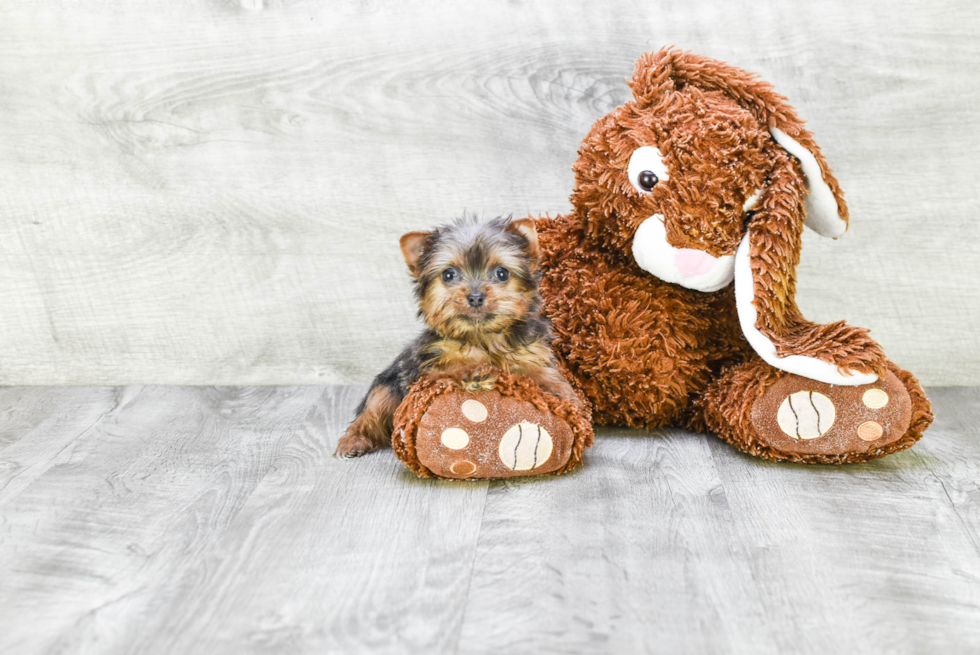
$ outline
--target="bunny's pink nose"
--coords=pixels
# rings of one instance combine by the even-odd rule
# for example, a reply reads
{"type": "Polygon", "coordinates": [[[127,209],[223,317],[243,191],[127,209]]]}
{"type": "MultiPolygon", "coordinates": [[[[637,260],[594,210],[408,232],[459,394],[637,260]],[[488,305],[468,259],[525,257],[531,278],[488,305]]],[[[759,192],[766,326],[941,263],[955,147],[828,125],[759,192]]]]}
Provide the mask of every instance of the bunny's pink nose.
{"type": "Polygon", "coordinates": [[[679,272],[685,277],[693,277],[701,275],[712,270],[715,258],[705,252],[694,249],[677,249],[675,253],[675,264],[679,272]]]}

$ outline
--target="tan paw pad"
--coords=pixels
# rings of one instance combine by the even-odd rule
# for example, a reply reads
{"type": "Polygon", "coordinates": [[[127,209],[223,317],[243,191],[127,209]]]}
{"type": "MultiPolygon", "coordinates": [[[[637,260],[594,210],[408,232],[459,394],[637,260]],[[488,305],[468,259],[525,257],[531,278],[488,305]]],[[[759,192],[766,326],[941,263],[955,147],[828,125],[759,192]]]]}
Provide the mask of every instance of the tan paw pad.
{"type": "Polygon", "coordinates": [[[539,424],[523,421],[507,430],[500,442],[498,452],[500,459],[506,467],[512,470],[531,470],[543,465],[551,456],[553,448],[553,441],[551,435],[539,424]]]}
{"type": "Polygon", "coordinates": [[[475,472],[476,466],[474,463],[466,460],[462,460],[455,462],[451,465],[450,470],[455,474],[465,476],[470,475],[475,472]]]}
{"type": "Polygon", "coordinates": [[[466,399],[461,406],[461,412],[467,419],[475,423],[479,423],[485,421],[488,415],[488,411],[485,405],[477,400],[473,399],[466,399]]]}
{"type": "Polygon", "coordinates": [[[462,429],[455,427],[450,427],[443,431],[441,435],[441,443],[448,448],[455,450],[463,449],[469,444],[469,435],[462,429]]]}
{"type": "Polygon", "coordinates": [[[883,427],[878,423],[874,421],[866,421],[857,427],[857,433],[860,438],[865,441],[874,441],[878,439],[883,435],[884,431],[883,427]]]}
{"type": "Polygon", "coordinates": [[[826,396],[820,393],[811,391],[799,391],[786,397],[779,407],[777,414],[777,422],[782,432],[795,439],[814,439],[822,436],[830,430],[836,418],[836,410],[832,401],[826,396]]]}
{"type": "Polygon", "coordinates": [[[879,409],[886,406],[889,401],[889,397],[887,393],[880,389],[874,388],[866,391],[862,397],[862,401],[865,406],[871,409],[879,409]]]}

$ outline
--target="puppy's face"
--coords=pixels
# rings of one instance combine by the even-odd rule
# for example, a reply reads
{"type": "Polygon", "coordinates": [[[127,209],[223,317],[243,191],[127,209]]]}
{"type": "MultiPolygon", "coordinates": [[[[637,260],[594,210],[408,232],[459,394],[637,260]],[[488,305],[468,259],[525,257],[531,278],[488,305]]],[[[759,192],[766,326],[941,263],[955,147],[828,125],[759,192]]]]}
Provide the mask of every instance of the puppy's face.
{"type": "Polygon", "coordinates": [[[420,305],[420,315],[432,329],[445,336],[460,339],[503,330],[537,309],[537,242],[533,219],[512,221],[502,218],[483,223],[465,218],[431,232],[413,232],[402,236],[401,247],[412,274],[416,279],[415,290],[420,305]]]}

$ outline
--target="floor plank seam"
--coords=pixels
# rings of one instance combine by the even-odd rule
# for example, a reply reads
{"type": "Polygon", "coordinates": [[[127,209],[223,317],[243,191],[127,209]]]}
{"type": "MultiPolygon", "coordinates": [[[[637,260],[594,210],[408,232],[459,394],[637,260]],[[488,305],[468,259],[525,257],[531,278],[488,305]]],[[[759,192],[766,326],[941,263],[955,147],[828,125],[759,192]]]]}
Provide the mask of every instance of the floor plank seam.
{"type": "Polygon", "coordinates": [[[484,503],[482,508],[479,526],[473,552],[469,573],[467,577],[467,589],[463,601],[463,608],[453,649],[454,655],[458,655],[460,645],[469,607],[473,582],[477,559],[479,556],[479,548],[481,539],[483,535],[483,530],[489,498],[489,492],[491,484],[506,484],[489,481],[484,484],[485,493],[484,498],[484,503]]]}
{"type": "Polygon", "coordinates": [[[974,546],[978,556],[980,556],[980,543],[977,542],[977,539],[957,507],[946,485],[945,481],[933,472],[932,475],[939,483],[944,493],[948,500],[952,510],[960,524],[974,546]]]}
{"type": "MultiPolygon", "coordinates": [[[[113,406],[102,413],[90,424],[50,457],[42,462],[38,462],[10,478],[0,490],[0,508],[4,507],[32,484],[37,478],[27,481],[19,491],[15,490],[9,494],[5,493],[12,485],[39,466],[46,466],[45,471],[50,467],[52,462],[56,461],[60,455],[68,449],[77,445],[79,441],[87,436],[110,415],[113,411],[119,407],[118,399],[113,406]]],[[[43,470],[37,477],[44,476],[43,470]]]]}

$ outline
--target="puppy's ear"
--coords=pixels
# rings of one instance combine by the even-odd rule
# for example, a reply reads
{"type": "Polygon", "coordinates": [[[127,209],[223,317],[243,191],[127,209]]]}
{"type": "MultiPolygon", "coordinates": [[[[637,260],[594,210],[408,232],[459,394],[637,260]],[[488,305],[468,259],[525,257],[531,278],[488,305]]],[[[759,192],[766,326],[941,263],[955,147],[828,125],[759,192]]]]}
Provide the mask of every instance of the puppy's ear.
{"type": "Polygon", "coordinates": [[[428,245],[432,233],[421,231],[405,233],[400,240],[400,247],[404,258],[413,277],[417,277],[421,274],[420,263],[428,245]]]}
{"type": "Polygon", "coordinates": [[[537,258],[539,252],[538,241],[535,222],[533,218],[521,218],[523,219],[512,220],[507,226],[506,231],[522,236],[528,242],[528,246],[524,249],[532,258],[537,258]]]}
{"type": "Polygon", "coordinates": [[[689,85],[705,91],[722,92],[756,117],[760,124],[768,128],[776,142],[800,161],[807,183],[805,224],[821,235],[837,238],[847,229],[849,216],[839,184],[814,139],[785,97],[775,91],[772,85],[753,74],[721,62],[668,46],[655,53],[644,54],[639,60],[630,84],[638,106],[647,107],[665,100],[671,91],[679,91],[689,85]]]}

